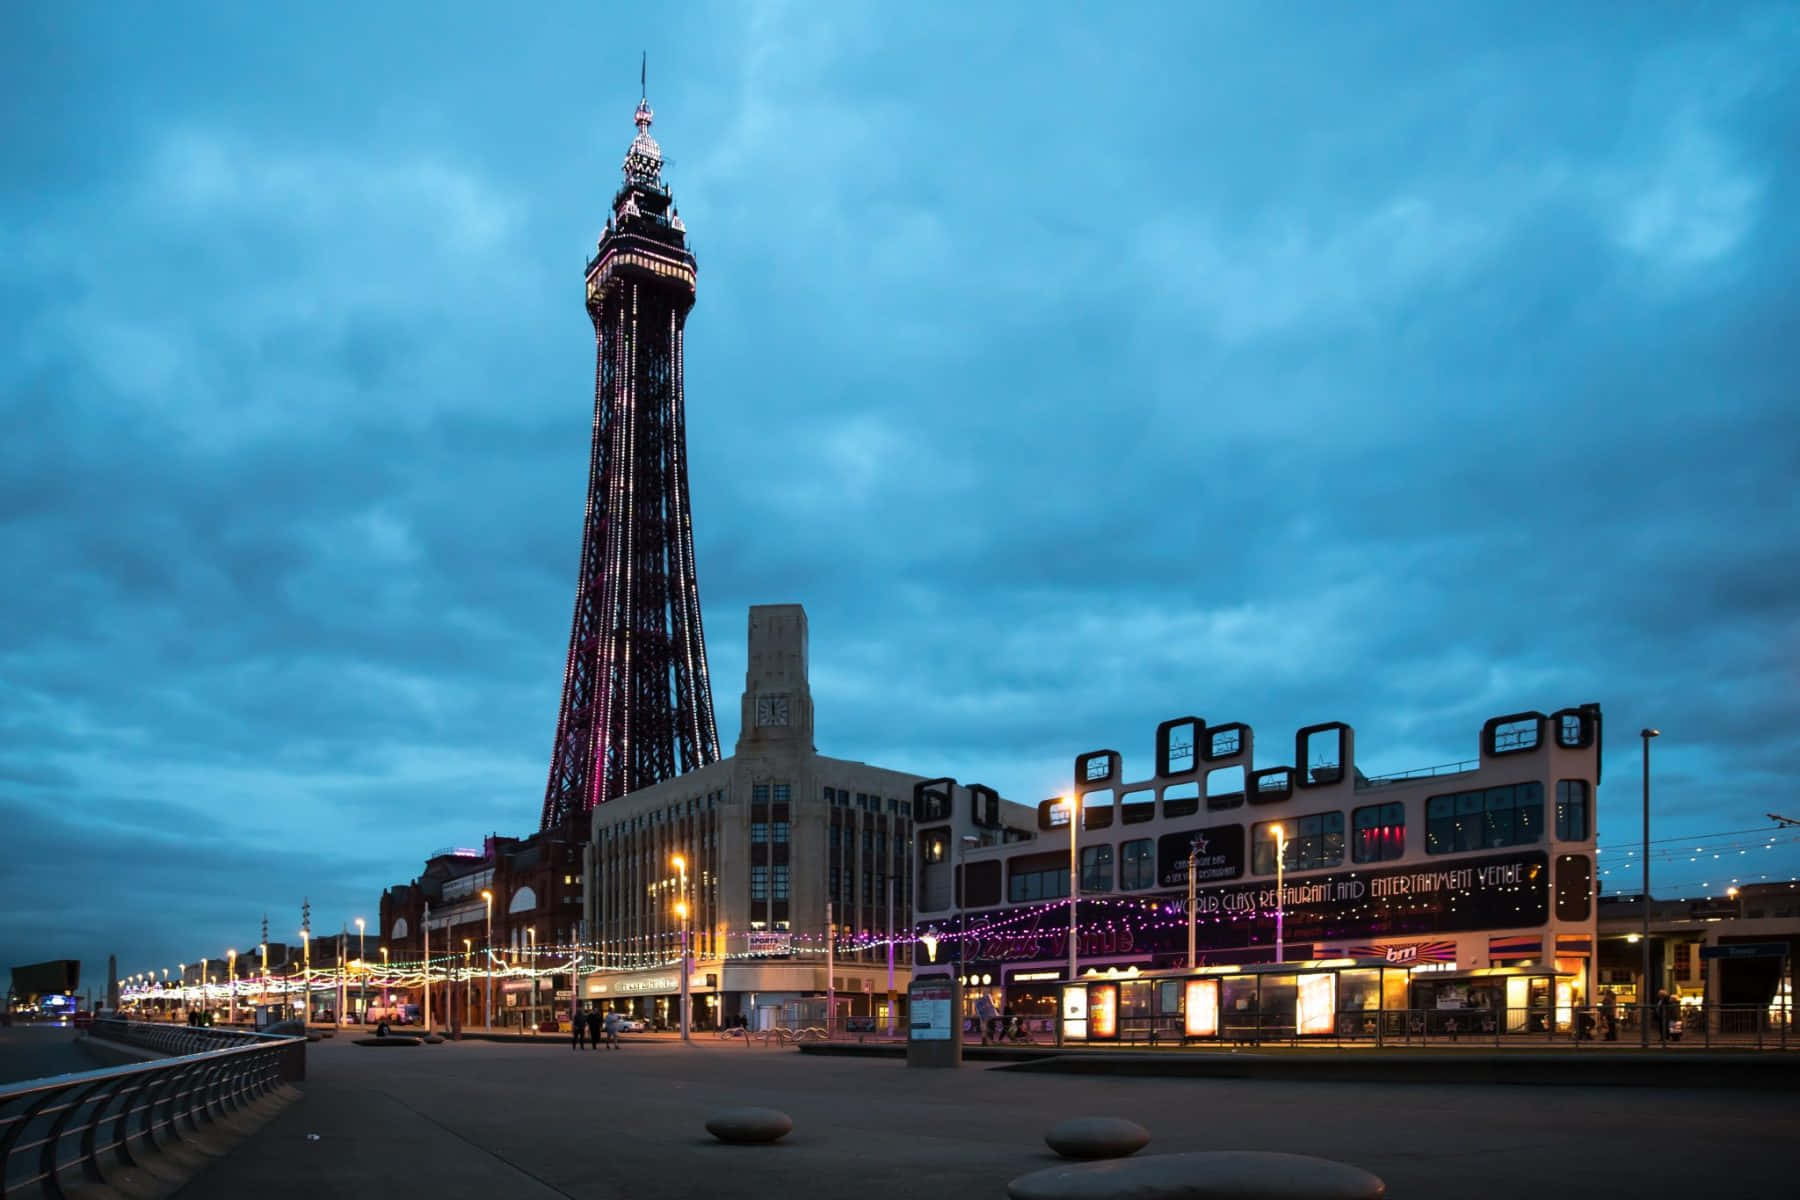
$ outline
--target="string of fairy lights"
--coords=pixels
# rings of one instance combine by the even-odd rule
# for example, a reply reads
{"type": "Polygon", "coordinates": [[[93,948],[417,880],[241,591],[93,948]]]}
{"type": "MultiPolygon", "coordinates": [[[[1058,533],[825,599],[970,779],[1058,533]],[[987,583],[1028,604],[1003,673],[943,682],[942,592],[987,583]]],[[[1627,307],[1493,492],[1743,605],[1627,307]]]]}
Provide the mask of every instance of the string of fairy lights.
{"type": "MultiPolygon", "coordinates": [[[[140,972],[121,981],[121,994],[130,1001],[203,998],[208,1002],[336,989],[341,986],[402,989],[431,983],[466,984],[490,978],[504,981],[674,966],[679,958],[652,950],[603,952],[588,944],[548,944],[485,952],[446,953],[429,958],[376,963],[359,960],[296,972],[291,963],[266,974],[252,958],[248,968],[231,981],[170,979],[168,970],[140,972]]],[[[1652,838],[1649,853],[1653,891],[1678,897],[1695,888],[1714,898],[1751,884],[1783,884],[1800,891],[1800,878],[1755,868],[1761,855],[1800,845],[1800,830],[1786,824],[1652,838]],[[1657,878],[1672,867],[1697,867],[1671,883],[1657,878]]],[[[991,942],[1027,936],[1066,937],[1066,896],[1038,903],[1008,907],[997,913],[968,913],[918,934],[840,931],[832,942],[833,952],[850,955],[921,943],[991,942]]],[[[1512,899],[1511,908],[1521,924],[1541,922],[1547,902],[1535,883],[1542,864],[1532,864],[1528,880],[1478,889],[1433,889],[1421,894],[1352,897],[1352,903],[1333,903],[1329,921],[1348,924],[1377,915],[1392,921],[1433,909],[1456,914],[1474,890],[1512,899]]],[[[1184,899],[1082,891],[1079,931],[1086,945],[1189,927],[1184,899]]],[[[1191,922],[1196,929],[1268,921],[1270,908],[1254,899],[1234,911],[1205,911],[1211,898],[1273,891],[1273,884],[1241,883],[1203,890],[1191,922]]],[[[1618,879],[1618,891],[1630,892],[1642,869],[1643,845],[1618,842],[1597,845],[1598,880],[1618,879]]],[[[729,962],[825,955],[828,934],[786,933],[779,949],[727,950],[717,956],[729,962]]],[[[1282,906],[1292,919],[1304,918],[1309,905],[1286,900],[1282,906]]],[[[1333,880],[1395,874],[1389,869],[1332,876],[1333,880]]],[[[1283,897],[1309,884],[1302,875],[1287,882],[1283,897]]],[[[1433,875],[1427,865],[1414,873],[1433,875]]]]}

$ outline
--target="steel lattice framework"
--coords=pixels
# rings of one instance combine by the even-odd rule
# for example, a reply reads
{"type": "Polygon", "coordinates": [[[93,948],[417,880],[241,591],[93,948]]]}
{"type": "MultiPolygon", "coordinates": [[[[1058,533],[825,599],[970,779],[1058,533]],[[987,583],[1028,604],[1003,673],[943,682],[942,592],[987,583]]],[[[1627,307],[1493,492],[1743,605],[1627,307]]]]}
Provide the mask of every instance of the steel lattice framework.
{"type": "Polygon", "coordinates": [[[635,116],[638,131],[624,162],[624,178],[596,256],[587,266],[585,294],[597,341],[595,399],[588,497],[567,665],[541,824],[551,830],[605,802],[720,758],[695,570],[685,444],[684,325],[695,298],[695,259],[687,248],[685,227],[661,178],[662,153],[649,132],[654,113],[641,101],[635,116]]]}

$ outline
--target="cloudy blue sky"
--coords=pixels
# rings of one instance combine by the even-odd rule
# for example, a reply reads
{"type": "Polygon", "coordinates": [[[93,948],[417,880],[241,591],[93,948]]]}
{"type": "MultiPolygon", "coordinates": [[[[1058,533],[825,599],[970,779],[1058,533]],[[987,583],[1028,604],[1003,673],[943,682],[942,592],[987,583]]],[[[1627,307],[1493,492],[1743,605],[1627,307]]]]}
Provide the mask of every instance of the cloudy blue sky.
{"type": "MultiPolygon", "coordinates": [[[[689,432],[698,558],[723,740],[734,741],[747,605],[799,601],[809,609],[821,751],[1042,798],[1058,789],[1077,751],[1115,745],[1147,772],[1154,722],[1182,712],[1249,722],[1277,746],[1300,724],[1349,720],[1369,774],[1472,757],[1484,717],[1599,700],[1609,716],[1600,838],[1621,849],[1639,834],[1636,729],[1658,724],[1658,835],[1765,830],[1769,810],[1800,816],[1796,600],[1800,226],[1800,20],[1793,5],[836,5],[536,5],[510,20],[462,4],[373,6],[12,5],[0,48],[0,768],[0,965],[69,954],[131,970],[252,942],[262,913],[284,931],[310,895],[320,929],[366,913],[433,848],[536,827],[558,697],[586,482],[593,348],[579,278],[616,186],[645,49],[659,137],[702,270],[688,341],[689,432]]],[[[1679,891],[1796,871],[1800,846],[1728,836],[1720,861],[1666,845],[1658,876],[1679,891]]]]}

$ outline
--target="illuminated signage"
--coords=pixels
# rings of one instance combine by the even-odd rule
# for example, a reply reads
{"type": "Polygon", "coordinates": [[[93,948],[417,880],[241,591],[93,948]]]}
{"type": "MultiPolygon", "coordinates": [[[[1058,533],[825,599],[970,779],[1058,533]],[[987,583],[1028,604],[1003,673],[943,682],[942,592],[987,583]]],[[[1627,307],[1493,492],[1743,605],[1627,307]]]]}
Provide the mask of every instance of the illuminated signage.
{"type": "Polygon", "coordinates": [[[913,980],[909,988],[909,1036],[914,1040],[944,1041],[951,1040],[954,1034],[954,1024],[952,1015],[953,985],[949,978],[933,976],[913,980]]]}
{"type": "Polygon", "coordinates": [[[1212,1037],[1218,1034],[1219,985],[1218,980],[1187,980],[1185,991],[1184,1026],[1186,1035],[1192,1037],[1212,1037]]]}
{"type": "Polygon", "coordinates": [[[1017,972],[1008,977],[1014,982],[1030,982],[1053,981],[1061,978],[1061,972],[1052,970],[1017,972]]]}
{"type": "Polygon", "coordinates": [[[1085,1040],[1088,1035],[1088,987],[1084,985],[1071,985],[1064,988],[1062,994],[1062,1021],[1065,1040],[1085,1040]]]}
{"type": "Polygon", "coordinates": [[[1194,855],[1196,884],[1241,878],[1245,870],[1244,827],[1241,823],[1165,834],[1157,840],[1157,873],[1160,887],[1186,887],[1189,855],[1194,855]]]}
{"type": "Polygon", "coordinates": [[[1336,977],[1334,973],[1300,975],[1298,982],[1296,1024],[1298,1034],[1328,1034],[1334,1032],[1336,977]]]}
{"type": "Polygon", "coordinates": [[[1117,1036],[1117,1005],[1118,989],[1116,984],[1095,984],[1088,987],[1088,1012],[1090,1033],[1093,1038],[1113,1038],[1117,1036]]]}

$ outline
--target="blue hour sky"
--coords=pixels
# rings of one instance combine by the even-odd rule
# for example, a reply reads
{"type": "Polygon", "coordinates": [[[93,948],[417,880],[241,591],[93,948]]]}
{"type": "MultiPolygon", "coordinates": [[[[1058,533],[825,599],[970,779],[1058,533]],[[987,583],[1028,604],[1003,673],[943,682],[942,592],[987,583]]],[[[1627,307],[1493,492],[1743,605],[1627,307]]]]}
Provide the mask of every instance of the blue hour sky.
{"type": "Polygon", "coordinates": [[[1658,877],[1677,892],[1800,873],[1800,846],[1763,814],[1797,816],[1800,330],[1800,19],[1793,5],[535,5],[515,20],[467,4],[374,6],[15,5],[0,45],[0,503],[0,965],[77,955],[97,984],[110,950],[126,972],[252,943],[262,914],[283,937],[308,895],[320,931],[365,915],[433,849],[536,828],[559,694],[586,484],[593,348],[579,277],[617,184],[645,49],[656,128],[701,267],[688,341],[689,438],[698,561],[722,740],[735,740],[747,605],[807,605],[821,752],[992,785],[1026,803],[1060,791],[1074,753],[1110,745],[1147,774],[1155,722],[1184,712],[1253,724],[1273,765],[1296,726],[1348,720],[1370,775],[1472,757],[1486,716],[1600,701],[1609,721],[1599,834],[1612,863],[1638,835],[1638,728],[1657,727],[1658,877]]]}

